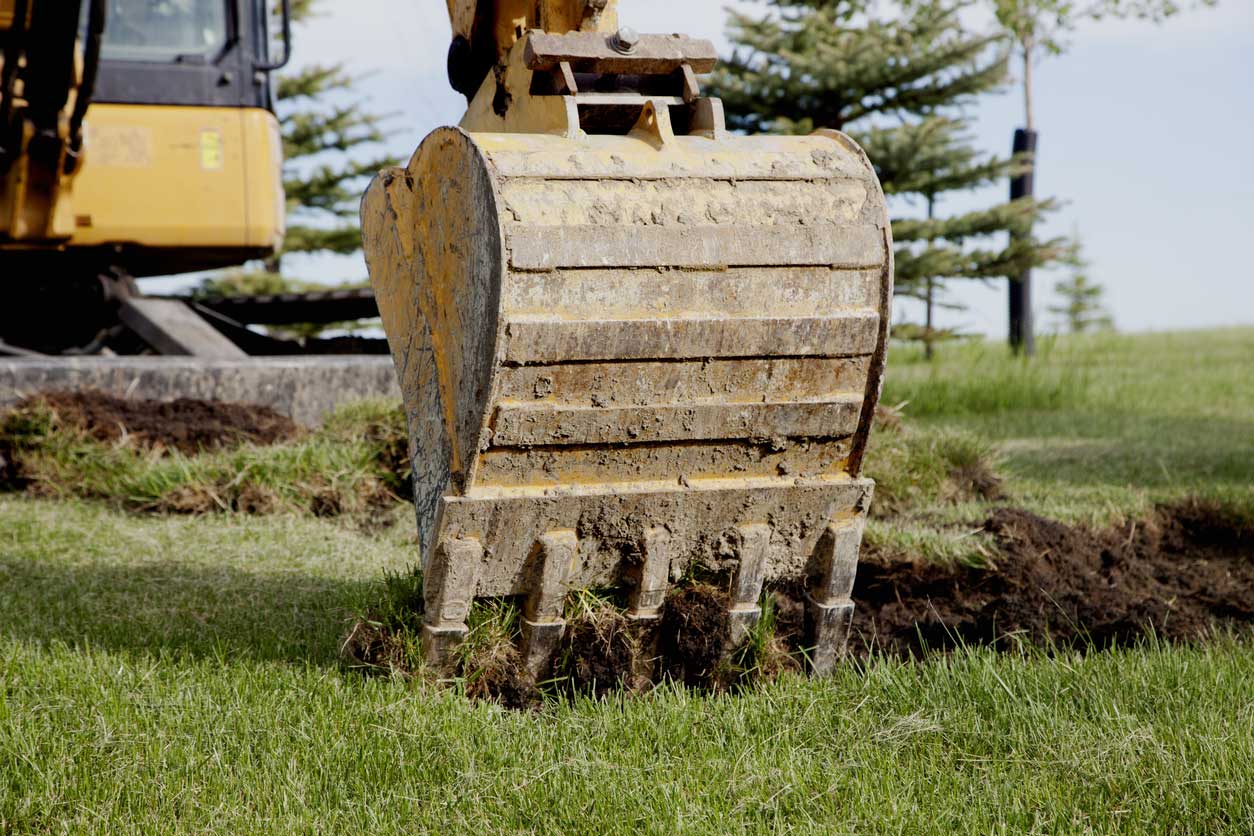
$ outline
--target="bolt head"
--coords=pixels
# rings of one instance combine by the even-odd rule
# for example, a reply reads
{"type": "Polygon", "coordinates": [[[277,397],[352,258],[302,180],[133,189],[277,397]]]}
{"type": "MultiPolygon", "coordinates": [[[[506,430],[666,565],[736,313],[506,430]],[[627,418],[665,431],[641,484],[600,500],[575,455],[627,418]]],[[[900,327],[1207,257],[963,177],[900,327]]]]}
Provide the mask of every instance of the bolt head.
{"type": "Polygon", "coordinates": [[[634,29],[630,27],[621,27],[617,32],[614,39],[614,48],[620,52],[628,53],[634,50],[640,42],[640,34],[634,29]]]}

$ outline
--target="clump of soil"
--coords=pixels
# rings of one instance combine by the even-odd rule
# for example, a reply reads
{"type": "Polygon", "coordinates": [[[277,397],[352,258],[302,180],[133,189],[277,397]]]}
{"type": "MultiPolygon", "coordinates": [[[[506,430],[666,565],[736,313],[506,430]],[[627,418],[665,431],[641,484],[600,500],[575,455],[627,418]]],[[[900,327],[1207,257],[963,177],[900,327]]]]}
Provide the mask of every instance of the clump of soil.
{"type": "Polygon", "coordinates": [[[25,399],[16,406],[17,410],[28,409],[42,403],[52,410],[63,424],[79,428],[92,438],[104,442],[113,442],[124,437],[141,447],[175,449],[186,454],[194,454],[204,450],[230,448],[246,443],[272,444],[299,436],[300,428],[291,419],[266,406],[180,398],[172,401],[118,398],[99,391],[79,391],[48,391],[25,399]]]}
{"type": "Polygon", "coordinates": [[[569,619],[562,641],[556,675],[570,691],[601,697],[616,690],[640,691],[648,686],[653,662],[646,650],[656,638],[632,624],[624,614],[611,606],[605,606],[569,619]]]}
{"type": "Polygon", "coordinates": [[[510,644],[482,650],[464,661],[463,666],[473,673],[465,678],[466,695],[473,699],[488,699],[496,701],[507,708],[519,710],[539,707],[542,702],[542,695],[533,678],[524,668],[518,649],[510,644]]]}
{"type": "Polygon", "coordinates": [[[415,648],[402,632],[390,628],[381,622],[363,619],[355,622],[340,646],[340,656],[346,666],[353,669],[396,674],[408,676],[415,667],[415,648]]]}
{"type": "Polygon", "coordinates": [[[1015,508],[999,508],[986,521],[983,528],[992,534],[1001,556],[993,567],[976,568],[917,562],[904,555],[864,554],[858,573],[852,651],[864,654],[872,648],[892,654],[918,657],[927,649],[948,649],[964,644],[1008,648],[1024,644],[1071,647],[1126,645],[1151,634],[1172,642],[1203,639],[1213,628],[1254,624],[1254,544],[1248,524],[1215,506],[1194,502],[1158,509],[1151,518],[1101,530],[1070,526],[1015,508]]]}
{"type": "Polygon", "coordinates": [[[706,686],[714,681],[729,648],[730,634],[728,617],[729,595],[723,590],[707,584],[698,584],[681,588],[667,598],[661,621],[658,647],[662,660],[662,671],[671,678],[691,686],[706,686]]]}

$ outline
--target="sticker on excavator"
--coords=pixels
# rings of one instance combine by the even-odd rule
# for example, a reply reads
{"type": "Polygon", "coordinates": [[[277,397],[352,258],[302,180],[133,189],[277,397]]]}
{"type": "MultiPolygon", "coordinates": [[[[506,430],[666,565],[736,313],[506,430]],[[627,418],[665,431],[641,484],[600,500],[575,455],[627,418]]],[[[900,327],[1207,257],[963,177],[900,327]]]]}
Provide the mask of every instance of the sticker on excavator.
{"type": "Polygon", "coordinates": [[[224,165],[224,158],[223,139],[221,133],[215,130],[205,130],[200,132],[200,145],[201,167],[207,171],[217,171],[222,169],[224,165]]]}

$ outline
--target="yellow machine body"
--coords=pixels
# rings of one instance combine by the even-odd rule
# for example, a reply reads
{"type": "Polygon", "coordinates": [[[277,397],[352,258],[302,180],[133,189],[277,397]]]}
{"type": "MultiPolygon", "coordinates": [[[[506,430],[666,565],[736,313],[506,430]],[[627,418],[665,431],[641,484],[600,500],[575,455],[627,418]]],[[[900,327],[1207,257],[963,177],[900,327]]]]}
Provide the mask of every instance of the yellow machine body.
{"type": "Polygon", "coordinates": [[[31,180],[40,181],[35,173],[20,177],[25,160],[14,166],[0,210],[0,260],[6,250],[28,256],[41,248],[57,252],[104,247],[128,251],[127,269],[133,276],[174,273],[239,263],[271,253],[280,244],[285,230],[285,204],[281,177],[282,151],[278,122],[266,109],[97,104],[90,106],[84,125],[83,161],[72,177],[64,174],[56,191],[30,189],[31,180]]]}
{"type": "MultiPolygon", "coordinates": [[[[404,395],[410,433],[426,601],[424,643],[432,665],[453,667],[471,603],[476,597],[519,596],[524,600],[521,651],[528,671],[543,677],[564,630],[563,603],[571,589],[622,589],[629,617],[647,636],[673,583],[692,574],[721,577],[729,593],[732,644],[746,637],[761,614],[759,598],[771,584],[807,590],[812,668],[826,672],[842,651],[853,607],[850,596],[872,483],[859,473],[884,370],[892,289],[891,235],[884,197],[870,163],[854,142],[833,130],[802,137],[728,135],[719,101],[700,96],[696,76],[715,65],[713,44],[677,36],[598,31],[594,26],[519,33],[472,97],[460,128],[440,128],[424,141],[406,167],[381,172],[362,201],[363,236],[368,265],[404,395]]],[[[613,4],[584,3],[589,13],[613,13],[613,4]]]]}
{"type": "Polygon", "coordinates": [[[0,354],[117,353],[156,352],[224,357],[243,356],[240,340],[264,352],[289,349],[276,343],[257,345],[246,325],[214,313],[213,326],[178,301],[143,298],[132,279],[235,266],[274,254],[285,234],[281,136],[268,75],[290,57],[290,6],[281,4],[285,48],[283,62],[271,61],[265,0],[198,0],[188,3],[159,3],[143,0],[0,0],[0,279],[8,303],[0,312],[0,354]]]}
{"type": "MultiPolygon", "coordinates": [[[[140,13],[168,15],[163,20],[190,27],[190,11],[166,12],[133,0],[104,0],[121,32],[94,64],[112,86],[75,115],[88,77],[80,29],[48,0],[0,0],[0,46],[17,33],[21,47],[0,49],[0,76],[10,89],[0,89],[0,109],[11,118],[0,171],[0,263],[21,264],[14,273],[29,274],[40,253],[115,252],[98,268],[117,267],[134,276],[187,271],[235,264],[272,253],[283,239],[285,204],[281,182],[282,150],[278,121],[267,106],[241,104],[246,98],[264,104],[259,84],[239,82],[237,66],[252,67],[256,57],[243,52],[237,42],[253,37],[241,29],[234,45],[226,34],[228,12],[222,11],[223,47],[206,46],[202,61],[187,62],[173,54],[180,46],[168,45],[160,60],[142,53],[160,40],[159,30],[136,34],[134,27],[146,23],[140,13]],[[24,5],[27,19],[18,21],[16,11],[24,5]]],[[[197,8],[217,8],[214,0],[197,8]]]]}
{"type": "Polygon", "coordinates": [[[98,104],[88,110],[85,131],[85,160],[81,173],[75,178],[70,207],[73,224],[67,247],[124,246],[155,250],[149,270],[160,269],[176,272],[180,260],[220,259],[233,263],[271,251],[282,241],[285,207],[281,176],[282,150],[277,120],[268,110],[250,108],[172,107],[98,104]]]}

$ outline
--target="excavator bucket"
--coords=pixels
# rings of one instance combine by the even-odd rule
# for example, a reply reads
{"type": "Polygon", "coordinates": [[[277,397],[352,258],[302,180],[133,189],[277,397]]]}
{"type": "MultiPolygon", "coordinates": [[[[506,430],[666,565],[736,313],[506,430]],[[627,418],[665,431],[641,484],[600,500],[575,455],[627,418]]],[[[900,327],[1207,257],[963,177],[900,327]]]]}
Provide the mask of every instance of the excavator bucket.
{"type": "Polygon", "coordinates": [[[519,595],[523,609],[522,656],[532,674],[543,675],[564,630],[563,605],[569,590],[618,588],[641,630],[659,619],[670,587],[695,573],[722,577],[729,592],[732,643],[744,638],[758,620],[764,586],[806,589],[811,666],[821,674],[842,654],[853,608],[850,598],[872,481],[858,477],[884,369],[892,278],[890,231],[882,191],[865,155],[836,131],[806,136],[736,136],[724,131],[720,103],[698,96],[694,75],[713,66],[713,45],[676,36],[532,32],[512,45],[504,68],[486,78],[461,128],[440,128],[425,139],[406,167],[381,172],[362,201],[363,234],[370,273],[402,389],[410,434],[425,592],[424,649],[432,665],[450,668],[474,598],[519,595]]]}

